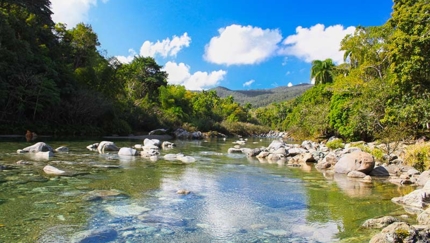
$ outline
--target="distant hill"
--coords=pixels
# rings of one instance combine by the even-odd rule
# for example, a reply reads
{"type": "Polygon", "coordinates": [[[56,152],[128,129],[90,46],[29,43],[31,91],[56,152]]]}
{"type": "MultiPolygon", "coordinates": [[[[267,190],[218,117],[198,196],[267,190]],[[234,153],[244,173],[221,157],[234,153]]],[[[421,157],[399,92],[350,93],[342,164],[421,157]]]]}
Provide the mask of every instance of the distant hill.
{"type": "Polygon", "coordinates": [[[277,103],[292,99],[300,95],[312,86],[311,84],[301,84],[290,87],[282,86],[270,89],[244,90],[231,90],[227,88],[219,86],[210,90],[216,91],[219,97],[224,98],[229,96],[233,96],[234,100],[239,103],[243,105],[243,104],[250,103],[254,108],[266,106],[272,103],[277,102],[277,103]]]}

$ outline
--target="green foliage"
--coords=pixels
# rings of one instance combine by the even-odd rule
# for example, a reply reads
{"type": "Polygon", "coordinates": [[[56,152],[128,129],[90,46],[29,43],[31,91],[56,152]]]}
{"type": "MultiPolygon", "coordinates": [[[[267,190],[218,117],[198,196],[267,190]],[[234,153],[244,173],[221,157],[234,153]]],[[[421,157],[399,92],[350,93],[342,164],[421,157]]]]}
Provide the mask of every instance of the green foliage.
{"type": "Polygon", "coordinates": [[[430,144],[426,143],[421,143],[423,144],[419,144],[408,146],[405,151],[404,160],[406,164],[412,166],[418,170],[422,172],[423,171],[430,169],[430,144]]]}
{"type": "Polygon", "coordinates": [[[398,142],[409,136],[416,137],[429,132],[430,124],[430,21],[428,14],[430,7],[427,0],[395,0],[391,19],[383,26],[358,27],[353,35],[348,35],[342,40],[340,49],[345,52],[345,63],[336,67],[331,59],[315,60],[312,64],[311,77],[315,79],[317,85],[300,85],[267,90],[233,91],[222,88],[199,92],[187,91],[183,86],[167,85],[167,74],[153,58],[136,56],[131,63],[122,63],[100,51],[98,37],[90,25],[81,23],[69,29],[65,24],[56,24],[51,20],[50,0],[34,1],[1,1],[0,10],[0,124],[6,124],[4,129],[16,131],[39,125],[42,130],[60,134],[75,129],[80,129],[75,134],[104,132],[126,134],[132,130],[147,131],[162,127],[180,127],[186,124],[203,132],[215,130],[240,134],[253,134],[269,130],[288,130],[296,139],[319,138],[334,135],[341,137],[345,141],[378,139],[387,146],[387,153],[393,150],[392,141],[398,142]]]}
{"type": "Polygon", "coordinates": [[[105,122],[104,128],[103,126],[104,131],[108,131],[112,133],[113,134],[126,136],[132,133],[132,129],[128,123],[124,120],[120,119],[115,119],[106,124],[105,122]]]}
{"type": "Polygon", "coordinates": [[[249,123],[239,122],[224,121],[219,125],[224,129],[220,129],[221,131],[224,130],[229,132],[230,133],[235,135],[246,136],[258,135],[266,133],[269,129],[266,127],[249,123]]]}
{"type": "Polygon", "coordinates": [[[312,61],[311,75],[311,79],[315,79],[315,84],[322,84],[329,83],[333,82],[334,75],[335,65],[332,60],[333,59],[327,58],[329,59],[323,60],[325,61],[317,60],[312,61]]]}
{"type": "Polygon", "coordinates": [[[331,149],[334,150],[340,148],[344,148],[344,144],[345,145],[341,139],[334,139],[326,143],[326,146],[331,149]]]}
{"type": "Polygon", "coordinates": [[[429,91],[430,79],[430,70],[429,66],[430,60],[430,18],[428,18],[430,7],[428,0],[416,0],[412,1],[400,0],[394,1],[392,17],[387,23],[394,31],[389,40],[388,50],[390,55],[391,69],[395,75],[394,84],[398,86],[403,93],[412,92],[411,94],[418,94],[429,91]]]}
{"type": "Polygon", "coordinates": [[[286,116],[282,123],[281,130],[287,130],[291,132],[296,139],[305,139],[325,136],[330,133],[330,130],[328,124],[329,102],[332,95],[329,85],[322,84],[315,86],[308,90],[290,104],[291,109],[286,116]]]}

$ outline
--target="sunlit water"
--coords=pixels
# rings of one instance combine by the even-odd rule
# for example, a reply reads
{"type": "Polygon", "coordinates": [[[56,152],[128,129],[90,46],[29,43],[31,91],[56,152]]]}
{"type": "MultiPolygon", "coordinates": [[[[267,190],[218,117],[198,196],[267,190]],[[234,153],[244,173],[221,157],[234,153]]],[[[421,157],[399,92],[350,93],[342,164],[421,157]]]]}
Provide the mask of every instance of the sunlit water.
{"type": "MultiPolygon", "coordinates": [[[[161,150],[162,155],[169,153],[182,153],[196,158],[196,162],[188,164],[160,159],[155,162],[139,157],[119,157],[114,154],[101,155],[87,150],[85,146],[101,140],[73,141],[58,141],[47,138],[42,139],[54,148],[63,145],[69,147],[70,153],[58,154],[49,160],[39,160],[28,155],[17,155],[16,151],[32,144],[21,140],[0,140],[0,164],[4,166],[0,173],[0,242],[302,242],[367,242],[376,231],[359,228],[366,219],[387,215],[406,214],[401,208],[390,201],[392,197],[404,195],[413,189],[406,187],[398,187],[382,180],[367,184],[341,176],[327,177],[315,170],[312,164],[305,168],[293,168],[247,158],[241,154],[226,154],[234,140],[176,141],[177,147],[170,150],[161,150]],[[75,176],[67,177],[46,176],[42,169],[47,164],[75,173],[75,176]],[[96,200],[88,200],[89,195],[96,190],[119,190],[122,195],[96,200]],[[29,161],[32,165],[16,165],[19,160],[29,161]],[[187,190],[190,194],[177,194],[178,190],[187,190]]],[[[254,148],[269,145],[271,139],[248,141],[244,147],[254,148]]],[[[112,140],[120,147],[130,147],[143,141],[139,140],[112,140]]]]}

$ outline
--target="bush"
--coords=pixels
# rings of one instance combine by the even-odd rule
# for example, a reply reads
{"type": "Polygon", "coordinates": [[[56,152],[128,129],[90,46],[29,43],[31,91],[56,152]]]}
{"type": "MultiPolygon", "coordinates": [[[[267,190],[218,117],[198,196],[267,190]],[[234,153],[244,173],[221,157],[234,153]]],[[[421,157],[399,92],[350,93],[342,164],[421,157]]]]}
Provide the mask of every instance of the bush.
{"type": "Polygon", "coordinates": [[[430,168],[430,155],[429,157],[430,150],[430,144],[428,143],[423,143],[421,144],[412,145],[406,148],[405,153],[404,160],[406,164],[412,166],[416,169],[422,172],[430,168]]]}
{"type": "Polygon", "coordinates": [[[364,145],[365,144],[362,144],[355,146],[359,148],[364,152],[366,152],[372,154],[373,157],[378,161],[384,161],[384,153],[381,149],[377,148],[373,148],[373,149],[368,146],[364,145]]]}
{"type": "Polygon", "coordinates": [[[334,140],[327,142],[326,146],[331,149],[333,150],[336,149],[340,148],[344,148],[344,144],[341,139],[334,139],[334,140]]]}

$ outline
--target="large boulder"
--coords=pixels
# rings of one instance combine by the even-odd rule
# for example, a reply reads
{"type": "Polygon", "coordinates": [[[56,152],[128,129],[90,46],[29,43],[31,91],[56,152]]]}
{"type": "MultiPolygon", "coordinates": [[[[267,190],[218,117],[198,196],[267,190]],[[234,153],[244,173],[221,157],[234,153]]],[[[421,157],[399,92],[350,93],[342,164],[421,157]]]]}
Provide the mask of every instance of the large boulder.
{"type": "Polygon", "coordinates": [[[329,152],[320,162],[319,160],[316,166],[319,169],[324,169],[333,168],[334,165],[338,162],[338,158],[336,154],[333,152],[329,152]]]}
{"type": "Polygon", "coordinates": [[[420,208],[418,209],[423,209],[429,206],[430,204],[430,181],[428,181],[422,189],[419,189],[415,190],[408,194],[402,197],[395,197],[391,200],[395,203],[411,207],[420,208]]]}
{"type": "Polygon", "coordinates": [[[145,138],[144,141],[144,146],[152,146],[150,145],[160,147],[161,144],[159,139],[151,139],[145,138]]]}
{"type": "Polygon", "coordinates": [[[100,142],[97,148],[97,151],[102,154],[103,153],[111,151],[119,151],[119,148],[113,143],[115,142],[107,141],[104,141],[100,142]]]}
{"type": "Polygon", "coordinates": [[[123,156],[134,156],[138,155],[138,151],[134,149],[126,147],[122,147],[118,152],[118,155],[123,156]]]}
{"type": "Polygon", "coordinates": [[[430,170],[428,170],[423,172],[419,175],[419,176],[417,180],[416,184],[420,186],[424,186],[427,182],[428,181],[430,180],[430,170]]]}
{"type": "Polygon", "coordinates": [[[27,147],[23,149],[16,151],[19,153],[29,153],[46,152],[54,152],[53,148],[47,144],[43,142],[39,142],[35,144],[27,147]]]}
{"type": "Polygon", "coordinates": [[[366,152],[359,151],[355,151],[355,152],[347,154],[346,154],[339,159],[339,161],[335,164],[334,169],[336,173],[346,174],[354,170],[362,172],[368,175],[373,169],[375,166],[375,161],[372,155],[366,152]]]}
{"type": "Polygon", "coordinates": [[[407,243],[424,242],[422,241],[417,241],[418,235],[416,229],[412,226],[404,222],[395,222],[384,228],[381,232],[373,237],[372,238],[369,242],[372,243],[394,243],[398,242],[407,243]]]}

